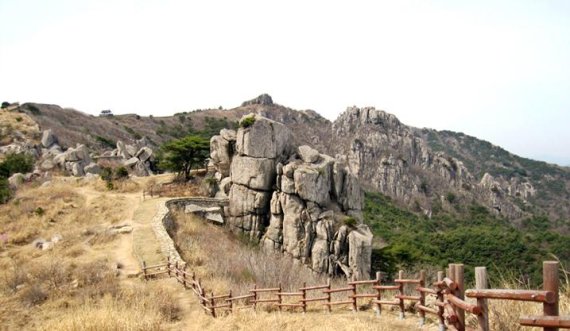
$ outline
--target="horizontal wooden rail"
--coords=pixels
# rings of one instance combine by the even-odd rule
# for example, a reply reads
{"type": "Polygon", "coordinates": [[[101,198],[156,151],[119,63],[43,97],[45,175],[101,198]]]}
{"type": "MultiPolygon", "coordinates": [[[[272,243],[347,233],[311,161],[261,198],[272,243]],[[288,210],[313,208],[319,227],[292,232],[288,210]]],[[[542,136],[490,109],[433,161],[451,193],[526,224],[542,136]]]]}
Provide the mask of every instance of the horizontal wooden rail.
{"type": "Polygon", "coordinates": [[[302,299],[298,301],[305,302],[312,302],[328,300],[330,298],[326,297],[316,297],[318,298],[314,298],[302,299]]]}
{"type": "Polygon", "coordinates": [[[301,303],[280,303],[282,304],[277,304],[277,306],[288,307],[302,307],[305,305],[301,303]]]}
{"type": "Polygon", "coordinates": [[[352,298],[377,298],[378,294],[367,294],[365,293],[363,294],[350,295],[347,297],[352,298]]]}
{"type": "Polygon", "coordinates": [[[269,303],[280,302],[280,300],[278,299],[258,299],[256,300],[252,300],[251,303],[269,303]]]}
{"type": "Polygon", "coordinates": [[[398,279],[394,280],[395,283],[410,284],[419,284],[420,282],[420,280],[418,279],[398,279]]]}
{"type": "Polygon", "coordinates": [[[353,289],[352,285],[351,287],[340,288],[327,290],[321,291],[324,293],[334,293],[341,292],[352,291],[353,289]]]}
{"type": "Polygon", "coordinates": [[[153,268],[167,267],[168,265],[168,263],[163,263],[165,264],[160,264],[148,266],[145,266],[144,269],[148,269],[146,270],[153,268]]]}
{"type": "Polygon", "coordinates": [[[398,285],[377,285],[379,286],[375,286],[371,287],[374,289],[381,290],[399,290],[400,288],[400,286],[398,285]]]}
{"type": "Polygon", "coordinates": [[[303,294],[303,292],[278,292],[277,295],[280,296],[302,296],[303,294]]]}
{"type": "Polygon", "coordinates": [[[418,287],[417,286],[416,291],[424,293],[432,294],[433,295],[437,295],[438,293],[439,292],[430,288],[420,287],[418,287]]]}
{"type": "Polygon", "coordinates": [[[353,302],[352,300],[348,300],[346,301],[342,301],[326,303],[323,303],[323,305],[339,305],[348,304],[352,304],[353,302]]]}
{"type": "Polygon", "coordinates": [[[570,316],[530,316],[526,317],[522,317],[520,320],[520,324],[524,326],[547,327],[559,328],[563,328],[570,329],[570,316]]]}
{"type": "Polygon", "coordinates": [[[318,286],[314,286],[304,287],[299,289],[300,291],[307,290],[307,291],[314,290],[326,289],[330,286],[328,285],[316,285],[318,286]]]}
{"type": "Polygon", "coordinates": [[[164,271],[160,271],[151,273],[148,273],[144,276],[148,277],[157,275],[161,274],[165,274],[168,273],[168,270],[162,270],[164,271]]]}
{"type": "Polygon", "coordinates": [[[255,289],[251,289],[250,292],[276,292],[281,291],[281,288],[257,288],[255,289]]]}
{"type": "Polygon", "coordinates": [[[479,306],[466,302],[459,298],[451,294],[446,294],[445,297],[450,303],[459,308],[465,311],[467,311],[473,314],[477,315],[481,314],[482,310],[479,306]]]}
{"type": "Polygon", "coordinates": [[[222,299],[229,298],[230,296],[230,294],[225,294],[227,295],[219,295],[210,297],[210,299],[222,299]]]}
{"type": "Polygon", "coordinates": [[[351,285],[362,285],[373,284],[377,284],[378,282],[378,280],[362,280],[360,281],[350,281],[346,284],[351,285]]]}
{"type": "Polygon", "coordinates": [[[556,299],[556,294],[550,291],[536,290],[521,290],[499,289],[472,289],[465,292],[465,296],[472,298],[501,299],[507,300],[528,301],[548,303],[553,304],[556,299]]]}
{"type": "Polygon", "coordinates": [[[416,296],[400,295],[395,295],[394,297],[398,299],[407,300],[416,301],[420,301],[421,297],[420,296],[416,296]]]}
{"type": "Polygon", "coordinates": [[[376,304],[387,305],[399,305],[401,301],[397,300],[392,301],[388,300],[372,300],[371,302],[376,304]]]}
{"type": "Polygon", "coordinates": [[[439,315],[439,310],[435,308],[432,308],[419,304],[415,306],[417,309],[431,314],[438,315],[439,315]]]}
{"type": "Polygon", "coordinates": [[[227,301],[231,301],[243,299],[256,297],[255,296],[254,294],[248,294],[250,295],[246,295],[238,296],[234,297],[225,299],[227,301]]]}

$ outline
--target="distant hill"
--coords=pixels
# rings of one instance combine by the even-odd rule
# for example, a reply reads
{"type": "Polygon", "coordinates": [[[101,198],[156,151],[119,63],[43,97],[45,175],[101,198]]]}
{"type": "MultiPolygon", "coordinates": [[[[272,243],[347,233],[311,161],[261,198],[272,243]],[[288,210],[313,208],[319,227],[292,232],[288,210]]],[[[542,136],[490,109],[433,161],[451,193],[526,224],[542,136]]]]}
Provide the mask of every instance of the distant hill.
{"type": "Polygon", "coordinates": [[[65,148],[81,142],[94,150],[112,149],[118,139],[128,143],[145,135],[156,146],[175,138],[194,133],[210,136],[217,133],[222,128],[233,128],[243,115],[253,112],[283,123],[292,129],[298,143],[310,145],[328,154],[345,154],[352,170],[359,176],[363,186],[369,191],[376,191],[391,197],[400,205],[427,216],[440,212],[463,213],[463,207],[475,203],[485,206],[497,215],[506,217],[516,223],[533,214],[546,214],[563,229],[570,218],[570,172],[567,168],[520,157],[488,142],[460,133],[410,127],[400,122],[394,115],[372,108],[350,108],[332,122],[310,110],[297,111],[274,103],[270,96],[262,95],[235,108],[195,110],[161,117],[131,115],[93,116],[75,110],[52,105],[28,103],[20,107],[38,123],[41,130],[51,128],[65,148]]]}

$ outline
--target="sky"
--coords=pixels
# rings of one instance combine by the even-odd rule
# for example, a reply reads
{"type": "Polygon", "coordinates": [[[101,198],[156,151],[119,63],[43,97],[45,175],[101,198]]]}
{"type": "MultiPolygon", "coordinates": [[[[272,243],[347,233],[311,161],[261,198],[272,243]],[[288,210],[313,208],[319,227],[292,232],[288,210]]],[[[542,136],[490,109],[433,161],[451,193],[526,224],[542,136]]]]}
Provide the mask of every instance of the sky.
{"type": "Polygon", "coordinates": [[[439,1],[420,0],[366,1],[300,1],[236,0],[218,1],[126,0],[0,0],[0,100],[49,103],[97,114],[105,108],[117,114],[126,113],[160,116],[195,109],[221,106],[231,108],[262,93],[269,93],[275,102],[296,109],[313,109],[332,121],[349,106],[372,106],[395,114],[402,122],[412,126],[459,131],[486,140],[522,156],[570,166],[570,0],[439,1]]]}

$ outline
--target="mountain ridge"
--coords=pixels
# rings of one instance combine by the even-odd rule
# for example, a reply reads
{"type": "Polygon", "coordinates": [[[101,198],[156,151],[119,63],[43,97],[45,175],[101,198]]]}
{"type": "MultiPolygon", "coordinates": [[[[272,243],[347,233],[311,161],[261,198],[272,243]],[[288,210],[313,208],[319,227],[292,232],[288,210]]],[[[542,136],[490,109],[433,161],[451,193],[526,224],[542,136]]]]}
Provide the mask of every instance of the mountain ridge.
{"type": "Polygon", "coordinates": [[[234,108],[198,110],[160,117],[132,115],[120,115],[100,117],[57,106],[28,103],[19,108],[33,117],[42,130],[51,128],[64,146],[73,146],[78,143],[102,150],[119,140],[130,141],[146,135],[155,147],[171,139],[199,131],[214,134],[224,127],[233,128],[241,116],[252,112],[287,125],[294,133],[294,139],[300,144],[306,144],[331,155],[346,154],[365,188],[385,194],[413,210],[429,216],[440,210],[456,213],[458,206],[473,200],[514,221],[535,213],[545,214],[554,219],[569,219],[570,207],[565,207],[570,199],[570,171],[566,168],[520,157],[488,142],[459,132],[412,127],[404,124],[394,115],[371,107],[362,108],[350,107],[332,122],[313,110],[296,110],[273,103],[272,97],[263,95],[234,108]]]}

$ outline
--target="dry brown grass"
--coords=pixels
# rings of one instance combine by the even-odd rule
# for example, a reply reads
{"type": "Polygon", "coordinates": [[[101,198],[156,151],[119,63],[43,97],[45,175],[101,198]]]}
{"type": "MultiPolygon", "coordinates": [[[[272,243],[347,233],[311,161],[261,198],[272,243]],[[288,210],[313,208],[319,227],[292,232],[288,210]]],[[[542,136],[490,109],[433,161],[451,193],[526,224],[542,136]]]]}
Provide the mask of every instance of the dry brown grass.
{"type": "Polygon", "coordinates": [[[117,330],[122,329],[145,330],[159,329],[180,319],[180,309],[173,293],[159,284],[147,284],[121,277],[119,266],[114,253],[121,235],[111,235],[107,230],[111,224],[127,220],[132,216],[133,199],[141,199],[137,194],[125,194],[113,192],[99,192],[96,188],[97,182],[72,178],[54,178],[48,187],[28,186],[18,192],[16,198],[7,204],[0,206],[0,233],[7,234],[7,240],[0,250],[0,329],[15,330],[39,329],[52,330],[117,330]],[[36,248],[31,244],[38,238],[51,239],[55,234],[64,238],[51,249],[43,251],[36,248]]]}
{"type": "Polygon", "coordinates": [[[16,132],[20,132],[22,136],[34,142],[38,142],[40,138],[40,132],[38,124],[33,121],[33,119],[26,114],[15,111],[10,111],[0,110],[0,146],[7,145],[15,141],[17,135],[16,132]]]}

